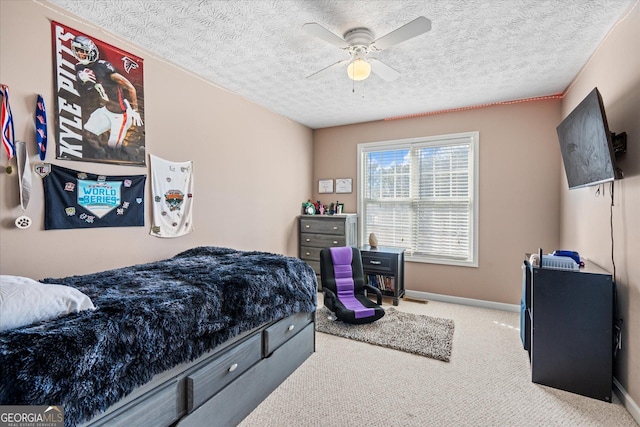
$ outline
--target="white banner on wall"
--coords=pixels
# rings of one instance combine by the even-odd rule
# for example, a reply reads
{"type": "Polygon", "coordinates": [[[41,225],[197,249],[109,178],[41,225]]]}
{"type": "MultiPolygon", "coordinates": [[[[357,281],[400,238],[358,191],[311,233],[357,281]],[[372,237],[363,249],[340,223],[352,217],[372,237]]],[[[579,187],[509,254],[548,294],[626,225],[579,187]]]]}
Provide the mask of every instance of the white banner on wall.
{"type": "Polygon", "coordinates": [[[171,162],[150,154],[152,181],[152,193],[153,201],[152,205],[153,221],[150,234],[157,237],[168,238],[178,237],[193,231],[192,215],[193,193],[193,162],[171,162]]]}

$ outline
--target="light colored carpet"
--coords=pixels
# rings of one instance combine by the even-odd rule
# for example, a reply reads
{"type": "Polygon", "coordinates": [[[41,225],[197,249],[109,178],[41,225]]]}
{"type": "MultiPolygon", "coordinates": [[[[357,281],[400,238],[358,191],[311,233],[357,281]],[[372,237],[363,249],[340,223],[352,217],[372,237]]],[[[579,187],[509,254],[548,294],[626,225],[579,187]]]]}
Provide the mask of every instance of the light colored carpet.
{"type": "Polygon", "coordinates": [[[447,362],[450,358],[454,329],[454,322],[449,319],[436,318],[424,315],[403,312],[391,307],[385,309],[385,316],[375,322],[359,325],[350,324],[335,320],[329,320],[330,311],[326,307],[322,307],[317,310],[317,318],[316,331],[325,333],[411,353],[447,362]]]}
{"type": "MultiPolygon", "coordinates": [[[[370,427],[493,426],[536,427],[541,426],[584,427],[595,426],[639,427],[614,394],[614,403],[608,403],[533,383],[527,353],[523,350],[519,334],[519,314],[515,313],[430,301],[427,305],[401,299],[398,310],[431,316],[452,319],[456,324],[450,363],[322,333],[316,333],[316,352],[241,423],[239,427],[337,427],[366,426],[370,427]]],[[[391,299],[385,299],[385,307],[391,307],[391,299]]]]}

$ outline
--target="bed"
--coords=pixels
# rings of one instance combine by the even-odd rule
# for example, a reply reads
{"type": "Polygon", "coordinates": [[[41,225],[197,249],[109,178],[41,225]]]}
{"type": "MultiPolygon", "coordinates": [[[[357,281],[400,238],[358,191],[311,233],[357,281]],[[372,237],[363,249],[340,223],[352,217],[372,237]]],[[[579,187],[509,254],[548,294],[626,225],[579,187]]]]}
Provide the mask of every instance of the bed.
{"type": "Polygon", "coordinates": [[[196,247],[165,260],[86,275],[43,279],[41,283],[63,285],[87,296],[94,306],[54,318],[0,332],[0,405],[64,405],[64,426],[163,426],[236,425],[315,351],[315,311],[317,303],[317,278],[312,268],[299,259],[263,252],[251,252],[215,247],[196,247]]]}

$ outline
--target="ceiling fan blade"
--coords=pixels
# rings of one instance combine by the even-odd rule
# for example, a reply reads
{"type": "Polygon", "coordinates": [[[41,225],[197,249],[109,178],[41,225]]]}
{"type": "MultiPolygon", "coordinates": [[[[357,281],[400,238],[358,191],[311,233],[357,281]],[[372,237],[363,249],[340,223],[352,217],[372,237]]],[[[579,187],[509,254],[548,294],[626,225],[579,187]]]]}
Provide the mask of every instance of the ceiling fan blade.
{"type": "Polygon", "coordinates": [[[344,48],[349,47],[349,44],[342,38],[318,24],[314,22],[315,23],[306,23],[301,27],[310,34],[315,36],[323,40],[340,48],[344,48]]]}
{"type": "Polygon", "coordinates": [[[399,28],[387,34],[372,42],[372,45],[378,50],[383,50],[417,36],[429,31],[431,28],[431,21],[425,17],[421,16],[399,28]]]}
{"type": "Polygon", "coordinates": [[[376,59],[372,58],[368,60],[372,67],[372,71],[386,81],[392,81],[396,79],[400,76],[399,72],[388,65],[376,59]]]}
{"type": "Polygon", "coordinates": [[[341,60],[322,69],[308,76],[307,75],[307,79],[312,80],[316,80],[328,74],[333,71],[333,69],[341,65],[346,64],[351,61],[349,60],[341,60]]]}

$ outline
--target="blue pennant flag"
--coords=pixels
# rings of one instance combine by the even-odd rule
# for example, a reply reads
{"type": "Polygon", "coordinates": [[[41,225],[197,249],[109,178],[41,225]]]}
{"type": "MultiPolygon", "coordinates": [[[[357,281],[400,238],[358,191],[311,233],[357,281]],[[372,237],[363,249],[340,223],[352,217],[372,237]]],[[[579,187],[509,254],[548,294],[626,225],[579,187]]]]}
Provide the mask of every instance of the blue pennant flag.
{"type": "Polygon", "coordinates": [[[44,161],[46,156],[47,138],[47,132],[46,113],[45,104],[42,95],[38,95],[36,107],[35,117],[36,131],[36,138],[38,151],[40,160],[44,161]]]}

